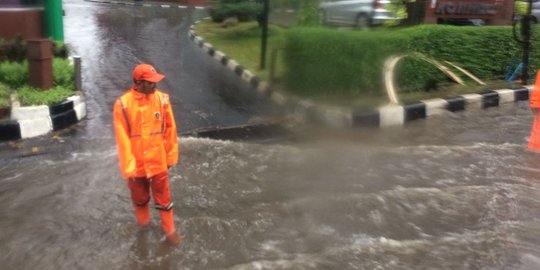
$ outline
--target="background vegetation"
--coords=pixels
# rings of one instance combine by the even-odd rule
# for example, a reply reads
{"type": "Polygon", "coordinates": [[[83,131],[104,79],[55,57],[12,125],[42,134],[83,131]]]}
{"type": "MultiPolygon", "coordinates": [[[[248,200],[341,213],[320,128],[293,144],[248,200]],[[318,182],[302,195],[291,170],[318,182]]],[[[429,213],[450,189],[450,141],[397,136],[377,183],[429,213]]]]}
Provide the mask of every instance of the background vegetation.
{"type": "MultiPolygon", "coordinates": [[[[394,54],[420,53],[440,61],[445,60],[455,63],[483,79],[504,79],[507,67],[513,58],[519,61],[521,56],[519,45],[513,40],[511,27],[461,27],[437,25],[422,25],[395,31],[381,29],[373,32],[352,31],[338,31],[322,28],[296,28],[287,32],[284,53],[285,71],[284,78],[286,88],[293,92],[304,95],[357,95],[384,90],[382,74],[383,65],[386,58],[394,54]]],[[[439,71],[420,61],[408,60],[398,68],[398,83],[402,89],[410,91],[425,91],[436,87],[446,80],[439,71]]],[[[538,50],[533,50],[530,59],[532,70],[536,70],[540,63],[540,56],[538,50]]],[[[540,35],[540,27],[533,27],[534,36],[540,35]]],[[[534,42],[532,48],[536,47],[538,43],[534,42]]]]}
{"type": "Polygon", "coordinates": [[[67,59],[68,53],[68,49],[66,45],[60,42],[53,42],[52,51],[54,56],[52,64],[53,68],[53,81],[54,87],[45,91],[38,89],[34,89],[28,86],[28,63],[26,59],[26,44],[23,39],[18,38],[10,41],[0,40],[0,108],[10,107],[10,99],[9,97],[12,92],[17,92],[19,99],[23,105],[39,105],[43,104],[48,105],[64,101],[67,97],[71,96],[75,90],[74,79],[74,68],[67,59]]]}

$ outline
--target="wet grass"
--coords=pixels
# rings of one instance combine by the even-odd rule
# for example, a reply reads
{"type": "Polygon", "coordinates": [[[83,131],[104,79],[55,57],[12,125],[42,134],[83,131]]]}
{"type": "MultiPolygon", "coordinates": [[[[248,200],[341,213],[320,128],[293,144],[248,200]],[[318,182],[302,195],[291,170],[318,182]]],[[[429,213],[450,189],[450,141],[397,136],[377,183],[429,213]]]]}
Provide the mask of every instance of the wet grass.
{"type": "MultiPolygon", "coordinates": [[[[271,53],[273,48],[281,48],[284,43],[284,33],[287,29],[277,26],[270,26],[267,45],[266,60],[266,68],[262,71],[260,67],[261,43],[261,32],[257,22],[250,22],[240,23],[234,26],[230,26],[226,28],[221,27],[220,24],[214,23],[209,20],[205,20],[196,25],[195,31],[199,35],[207,42],[211,43],[216,49],[226,54],[231,58],[266,81],[270,80],[269,79],[271,60],[271,53]]],[[[276,77],[280,77],[282,72],[283,62],[279,56],[276,65],[276,77]]]]}

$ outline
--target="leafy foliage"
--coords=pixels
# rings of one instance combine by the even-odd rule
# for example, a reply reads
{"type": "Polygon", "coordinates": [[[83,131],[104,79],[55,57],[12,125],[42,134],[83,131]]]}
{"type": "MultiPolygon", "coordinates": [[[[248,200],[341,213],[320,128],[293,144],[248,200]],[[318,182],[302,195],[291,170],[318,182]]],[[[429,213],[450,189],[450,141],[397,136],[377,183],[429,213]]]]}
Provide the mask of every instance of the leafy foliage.
{"type": "Polygon", "coordinates": [[[2,98],[3,88],[16,90],[21,101],[25,105],[39,105],[44,104],[48,105],[61,102],[74,93],[74,68],[67,59],[57,58],[53,58],[53,80],[55,88],[45,90],[37,90],[27,85],[28,79],[28,61],[20,62],[0,62],[0,108],[3,103],[9,102],[9,93],[7,98],[2,98]]]}
{"type": "MultiPolygon", "coordinates": [[[[27,46],[26,42],[21,36],[11,40],[6,40],[0,39],[0,61],[6,61],[23,62],[27,57],[27,46]]],[[[67,58],[69,54],[69,48],[65,43],[57,41],[52,41],[52,51],[53,57],[67,58]]]]}
{"type": "Polygon", "coordinates": [[[317,26],[321,25],[321,20],[319,12],[320,6],[320,0],[301,0],[300,5],[300,9],[297,22],[297,25],[302,26],[317,26]]]}
{"type": "Polygon", "coordinates": [[[18,88],[22,86],[27,83],[28,79],[28,61],[21,62],[17,62],[5,61],[0,63],[0,82],[1,82],[14,89],[18,88]]]}
{"type": "MultiPolygon", "coordinates": [[[[293,29],[287,33],[284,52],[285,68],[284,80],[287,88],[299,94],[308,95],[330,95],[337,94],[356,95],[366,93],[375,93],[383,91],[383,67],[385,59],[392,55],[420,53],[440,61],[450,61],[462,67],[483,79],[503,79],[509,62],[514,58],[519,60],[521,56],[519,45],[513,40],[511,27],[505,26],[475,27],[464,27],[433,25],[422,25],[396,31],[382,30],[367,32],[347,32],[316,28],[303,28],[293,29]]],[[[398,66],[398,86],[403,90],[433,90],[438,84],[447,82],[446,77],[441,75],[439,71],[425,63],[408,59],[398,66]]],[[[536,70],[540,65],[540,51],[532,50],[530,60],[531,70],[536,70]]],[[[535,26],[533,36],[540,36],[540,28],[535,26]]],[[[538,41],[533,41],[533,48],[539,46],[538,41]]]]}
{"type": "Polygon", "coordinates": [[[254,0],[220,0],[216,6],[211,10],[211,17],[214,22],[221,22],[225,19],[229,17],[237,17],[239,21],[247,21],[257,19],[261,12],[261,5],[254,0]]]}
{"type": "Polygon", "coordinates": [[[22,105],[50,105],[57,104],[65,100],[69,97],[73,95],[73,89],[66,88],[61,86],[57,86],[46,91],[38,89],[33,88],[29,86],[24,86],[17,91],[19,100],[20,100],[22,105]]]}
{"type": "Polygon", "coordinates": [[[55,86],[61,86],[66,88],[75,89],[74,80],[75,72],[74,68],[67,59],[55,58],[53,60],[53,81],[55,86]]]}

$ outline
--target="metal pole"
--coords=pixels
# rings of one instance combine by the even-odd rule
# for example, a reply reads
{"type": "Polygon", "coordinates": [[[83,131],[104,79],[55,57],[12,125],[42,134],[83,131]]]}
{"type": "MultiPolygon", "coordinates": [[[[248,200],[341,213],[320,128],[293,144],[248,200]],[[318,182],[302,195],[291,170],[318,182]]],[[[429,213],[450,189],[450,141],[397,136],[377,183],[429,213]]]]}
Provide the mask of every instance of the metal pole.
{"type": "Polygon", "coordinates": [[[82,91],[82,74],[81,61],[81,57],[79,56],[74,56],[73,58],[74,62],[75,72],[75,77],[76,91],[82,91]]]}
{"type": "Polygon", "coordinates": [[[265,69],[266,61],[267,37],[268,39],[268,22],[269,4],[269,0],[263,0],[263,4],[262,25],[262,29],[261,46],[260,65],[260,69],[263,70],[265,69]]]}
{"type": "Polygon", "coordinates": [[[528,76],[529,68],[529,55],[530,47],[531,33],[530,28],[532,9],[532,0],[528,0],[528,5],[527,14],[524,16],[523,21],[523,29],[524,39],[525,39],[523,43],[523,56],[522,61],[523,65],[522,74],[522,84],[526,85],[528,83],[529,75],[528,76]]]}

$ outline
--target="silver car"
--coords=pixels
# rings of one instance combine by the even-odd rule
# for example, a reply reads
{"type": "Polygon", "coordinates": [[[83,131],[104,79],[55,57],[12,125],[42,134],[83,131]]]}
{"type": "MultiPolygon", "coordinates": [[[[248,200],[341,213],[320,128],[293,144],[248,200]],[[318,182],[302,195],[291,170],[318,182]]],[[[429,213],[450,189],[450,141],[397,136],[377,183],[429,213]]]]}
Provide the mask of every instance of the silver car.
{"type": "Polygon", "coordinates": [[[321,5],[321,17],[324,24],[335,24],[355,26],[361,28],[382,24],[386,20],[396,19],[393,13],[385,9],[385,4],[392,2],[389,0],[324,0],[321,5]]]}

